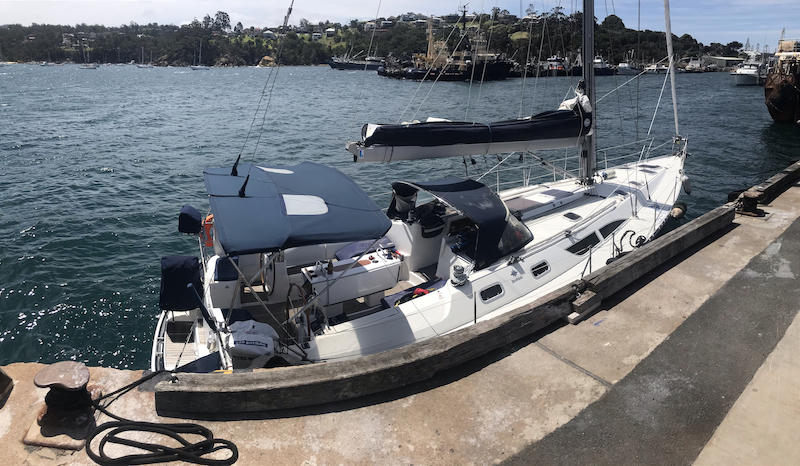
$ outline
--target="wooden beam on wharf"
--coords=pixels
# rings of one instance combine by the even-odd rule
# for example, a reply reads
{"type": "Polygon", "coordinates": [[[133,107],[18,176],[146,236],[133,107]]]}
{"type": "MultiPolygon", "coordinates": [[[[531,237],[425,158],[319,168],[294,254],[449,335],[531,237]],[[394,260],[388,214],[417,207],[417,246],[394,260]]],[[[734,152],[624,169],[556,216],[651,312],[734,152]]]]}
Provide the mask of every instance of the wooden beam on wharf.
{"type": "Polygon", "coordinates": [[[800,179],[800,161],[798,161],[766,180],[765,182],[753,187],[745,191],[752,194],[760,204],[766,204],[783,192],[800,179]]]}

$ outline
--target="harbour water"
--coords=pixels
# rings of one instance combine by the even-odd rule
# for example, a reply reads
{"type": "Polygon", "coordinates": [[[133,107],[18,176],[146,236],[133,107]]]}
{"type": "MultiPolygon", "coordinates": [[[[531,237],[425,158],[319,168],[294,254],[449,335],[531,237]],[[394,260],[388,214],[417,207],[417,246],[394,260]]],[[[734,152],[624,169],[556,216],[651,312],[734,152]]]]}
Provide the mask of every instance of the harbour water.
{"type": "MultiPolygon", "coordinates": [[[[498,162],[492,157],[477,157],[475,166],[460,159],[382,164],[354,164],[343,143],[357,138],[364,122],[391,123],[434,116],[459,120],[496,121],[556,108],[578,81],[572,78],[517,79],[484,84],[448,83],[431,84],[380,78],[374,72],[340,71],[320,66],[273,69],[231,68],[194,72],[186,68],[141,69],[131,66],[103,66],[93,71],[71,66],[14,65],[0,68],[0,227],[0,363],[71,360],[117,368],[142,369],[148,367],[152,334],[159,310],[160,256],[197,253],[197,239],[177,233],[177,212],[186,202],[205,212],[208,207],[202,175],[204,166],[230,166],[241,151],[243,160],[272,165],[294,164],[306,160],[329,164],[351,176],[384,207],[393,179],[426,180],[447,176],[478,175],[498,162]]],[[[681,199],[688,204],[690,220],[725,202],[728,192],[757,184],[800,157],[800,127],[773,125],[765,107],[762,87],[736,87],[727,72],[677,75],[680,131],[690,142],[686,169],[695,191],[681,199]]],[[[635,140],[634,108],[639,100],[638,136],[644,138],[664,81],[662,76],[645,76],[631,86],[603,98],[598,105],[599,148],[635,140]]],[[[675,132],[668,92],[663,97],[653,126],[660,137],[675,132]]],[[[627,80],[621,77],[598,77],[598,99],[627,80]]]]}

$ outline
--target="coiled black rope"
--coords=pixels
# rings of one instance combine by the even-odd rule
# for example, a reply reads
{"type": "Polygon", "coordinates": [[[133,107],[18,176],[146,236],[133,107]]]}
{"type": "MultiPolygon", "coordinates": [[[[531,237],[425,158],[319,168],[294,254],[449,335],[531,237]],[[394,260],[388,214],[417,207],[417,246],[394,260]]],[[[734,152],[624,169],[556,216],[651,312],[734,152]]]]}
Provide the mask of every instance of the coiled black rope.
{"type": "Polygon", "coordinates": [[[106,409],[115,400],[132,389],[166,371],[159,371],[148,375],[114,392],[108,394],[94,401],[95,408],[117,421],[105,422],[93,430],[86,440],[86,453],[93,461],[104,466],[153,464],[180,460],[189,463],[205,465],[225,466],[234,464],[238,459],[238,449],[233,442],[223,439],[215,439],[212,432],[205,427],[194,423],[157,423],[132,421],[113,414],[106,409]],[[136,441],[121,436],[130,432],[145,432],[159,434],[173,439],[183,446],[177,447],[170,447],[156,443],[136,441]],[[115,457],[106,454],[105,449],[107,444],[117,444],[139,449],[149,452],[115,457]],[[204,456],[221,450],[230,450],[230,456],[225,459],[211,459],[204,456]],[[202,436],[204,440],[192,442],[183,437],[188,434],[202,436]],[[92,440],[104,433],[97,447],[97,453],[92,448],[92,440]],[[117,395],[105,405],[101,405],[101,401],[117,395]]]}

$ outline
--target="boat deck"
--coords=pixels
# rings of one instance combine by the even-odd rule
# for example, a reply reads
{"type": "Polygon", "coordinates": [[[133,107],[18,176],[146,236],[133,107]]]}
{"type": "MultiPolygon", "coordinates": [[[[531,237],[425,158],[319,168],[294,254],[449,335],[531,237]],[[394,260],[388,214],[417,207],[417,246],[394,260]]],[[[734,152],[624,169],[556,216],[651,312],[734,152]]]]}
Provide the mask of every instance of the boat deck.
{"type": "Polygon", "coordinates": [[[170,369],[187,364],[197,359],[194,348],[195,338],[199,338],[199,342],[205,342],[207,336],[205,326],[195,327],[195,321],[196,311],[173,311],[170,320],[164,323],[167,327],[164,333],[164,360],[165,368],[170,369]]]}
{"type": "MultiPolygon", "coordinates": [[[[272,326],[277,329],[283,327],[283,323],[301,309],[305,303],[304,299],[297,298],[290,303],[287,311],[287,302],[270,302],[270,298],[261,285],[257,285],[252,288],[261,300],[266,305],[266,309],[262,306],[250,291],[242,290],[242,308],[247,309],[252,315],[254,319],[272,326]]],[[[392,288],[386,290],[378,296],[371,299],[363,297],[346,301],[341,304],[342,312],[336,316],[328,316],[329,319],[343,321],[351,320],[366,316],[384,309],[378,301],[380,297],[387,296],[404,291],[427,281],[429,276],[424,273],[417,273],[411,272],[408,280],[401,280],[392,288]]]]}

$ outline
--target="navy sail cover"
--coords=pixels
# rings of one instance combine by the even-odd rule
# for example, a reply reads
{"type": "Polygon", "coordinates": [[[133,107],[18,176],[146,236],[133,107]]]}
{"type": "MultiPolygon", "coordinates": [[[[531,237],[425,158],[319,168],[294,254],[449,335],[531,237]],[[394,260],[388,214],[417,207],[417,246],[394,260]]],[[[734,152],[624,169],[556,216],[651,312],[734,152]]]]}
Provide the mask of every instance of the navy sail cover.
{"type": "Polygon", "coordinates": [[[583,123],[583,115],[580,111],[564,110],[544,112],[525,119],[503,121],[485,124],[478,123],[441,121],[378,126],[371,135],[367,136],[365,126],[362,132],[364,146],[378,145],[397,146],[421,146],[425,147],[458,144],[471,144],[528,141],[546,139],[574,138],[584,135],[588,130],[583,123]]]}
{"type": "Polygon", "coordinates": [[[203,171],[218,240],[228,256],[265,252],[273,252],[288,248],[316,244],[356,241],[380,238],[390,229],[391,221],[354,181],[336,169],[312,162],[304,162],[298,165],[282,167],[267,167],[240,163],[237,176],[231,176],[231,168],[208,168],[203,171]],[[244,197],[240,197],[240,190],[249,174],[249,180],[244,189],[244,197]]]}

